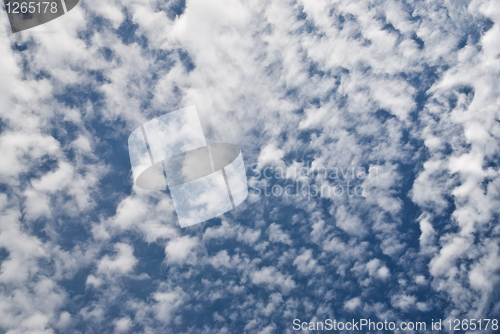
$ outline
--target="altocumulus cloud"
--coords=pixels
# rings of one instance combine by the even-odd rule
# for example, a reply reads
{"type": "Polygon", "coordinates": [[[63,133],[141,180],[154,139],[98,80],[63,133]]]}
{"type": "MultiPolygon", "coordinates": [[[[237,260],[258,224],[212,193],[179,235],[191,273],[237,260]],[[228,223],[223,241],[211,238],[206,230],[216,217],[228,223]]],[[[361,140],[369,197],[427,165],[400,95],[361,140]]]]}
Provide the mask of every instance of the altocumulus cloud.
{"type": "MultiPolygon", "coordinates": [[[[292,333],[292,319],[359,318],[428,321],[432,318],[500,318],[500,228],[498,224],[499,195],[500,3],[494,0],[450,1],[261,1],[143,0],[107,1],[88,0],[59,19],[15,35],[10,33],[7,15],[0,15],[0,286],[0,329],[8,333],[238,333],[292,333]],[[226,215],[187,229],[180,229],[168,192],[146,192],[133,186],[126,144],[129,133],[149,119],[194,103],[197,108],[208,141],[237,143],[243,151],[250,181],[261,181],[272,187],[282,181],[254,176],[253,162],[265,167],[376,168],[376,177],[354,180],[366,190],[364,196],[254,196],[226,215]]],[[[316,175],[307,179],[308,186],[320,186],[324,179],[316,175]]]]}

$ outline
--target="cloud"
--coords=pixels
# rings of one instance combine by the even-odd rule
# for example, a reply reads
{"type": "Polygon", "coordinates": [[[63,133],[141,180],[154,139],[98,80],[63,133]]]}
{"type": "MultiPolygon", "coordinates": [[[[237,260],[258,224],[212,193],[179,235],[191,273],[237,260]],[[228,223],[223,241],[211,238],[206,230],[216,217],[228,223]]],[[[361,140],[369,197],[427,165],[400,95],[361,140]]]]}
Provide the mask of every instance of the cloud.
{"type": "Polygon", "coordinates": [[[186,298],[186,294],[180,289],[175,289],[175,290],[156,292],[153,296],[155,303],[152,307],[156,318],[160,321],[168,324],[172,319],[173,314],[177,312],[180,306],[184,303],[186,298]]]}
{"type": "Polygon", "coordinates": [[[388,278],[390,275],[389,269],[384,265],[383,265],[379,259],[371,259],[366,265],[366,270],[368,271],[369,275],[375,277],[379,278],[384,279],[388,278]]]}
{"type": "Polygon", "coordinates": [[[125,317],[115,321],[115,331],[119,333],[128,332],[131,326],[132,325],[131,320],[129,317],[125,317]]]}
{"type": "Polygon", "coordinates": [[[394,306],[403,310],[404,311],[408,311],[414,306],[416,302],[416,298],[415,296],[407,295],[399,295],[397,296],[393,296],[392,298],[392,302],[394,306]]]}
{"type": "Polygon", "coordinates": [[[284,155],[284,151],[279,149],[273,144],[269,144],[263,148],[259,156],[258,163],[262,166],[266,165],[270,163],[279,163],[283,157],[284,155]]]}
{"type": "Polygon", "coordinates": [[[288,234],[281,229],[280,225],[276,224],[277,223],[273,223],[268,227],[269,240],[273,242],[277,242],[286,244],[291,245],[292,242],[288,234]]]}
{"type": "Polygon", "coordinates": [[[344,303],[344,308],[348,309],[348,310],[352,311],[361,306],[361,301],[359,297],[355,297],[349,300],[344,303]]]}
{"type": "Polygon", "coordinates": [[[272,289],[278,287],[286,294],[297,286],[293,279],[289,275],[285,275],[278,271],[273,267],[265,267],[257,271],[251,273],[251,277],[252,283],[257,284],[263,284],[267,286],[272,289]]]}
{"type": "Polygon", "coordinates": [[[293,263],[301,273],[307,274],[311,273],[313,271],[321,271],[322,267],[318,266],[317,261],[313,258],[311,250],[307,249],[302,252],[302,254],[298,255],[293,262],[293,263]]]}
{"type": "Polygon", "coordinates": [[[167,246],[165,248],[165,253],[168,261],[174,263],[180,263],[188,258],[192,251],[196,248],[199,243],[198,239],[194,237],[184,236],[172,240],[168,242],[167,246]]]}
{"type": "Polygon", "coordinates": [[[137,262],[137,260],[133,254],[133,247],[127,244],[122,243],[118,243],[114,245],[116,253],[113,257],[106,255],[100,260],[97,266],[97,273],[102,274],[108,275],[112,275],[116,273],[121,274],[126,274],[132,271],[137,262]]]}

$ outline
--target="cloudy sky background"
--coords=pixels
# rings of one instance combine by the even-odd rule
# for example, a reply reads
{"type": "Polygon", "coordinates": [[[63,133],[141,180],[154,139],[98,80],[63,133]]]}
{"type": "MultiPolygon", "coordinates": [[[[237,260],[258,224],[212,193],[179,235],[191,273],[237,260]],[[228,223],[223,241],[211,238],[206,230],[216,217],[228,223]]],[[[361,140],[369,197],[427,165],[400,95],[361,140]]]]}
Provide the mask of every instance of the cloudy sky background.
{"type": "MultiPolygon", "coordinates": [[[[442,0],[416,1],[236,1],[82,0],[74,10],[48,24],[12,35],[5,11],[0,16],[0,329],[1,333],[292,333],[292,319],[311,320],[387,319],[391,321],[486,318],[500,319],[500,171],[500,3],[495,0],[453,1],[442,0]],[[126,138],[136,127],[152,118],[189,105],[196,105],[209,142],[233,142],[241,147],[250,183],[270,186],[294,180],[267,180],[258,174],[264,167],[376,168],[376,177],[354,180],[365,189],[365,196],[277,197],[254,194],[232,212],[196,226],[180,229],[169,192],[146,192],[133,186],[126,138]]],[[[319,176],[306,179],[311,185],[323,182],[319,176]]]]}

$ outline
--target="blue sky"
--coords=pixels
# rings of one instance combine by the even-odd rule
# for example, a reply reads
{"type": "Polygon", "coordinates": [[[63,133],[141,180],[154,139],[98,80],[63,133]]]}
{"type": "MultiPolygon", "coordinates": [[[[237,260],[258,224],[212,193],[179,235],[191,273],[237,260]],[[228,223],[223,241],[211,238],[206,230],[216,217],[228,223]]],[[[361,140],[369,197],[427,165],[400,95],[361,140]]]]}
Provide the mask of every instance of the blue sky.
{"type": "Polygon", "coordinates": [[[292,320],[310,321],[366,319],[399,322],[459,319],[500,319],[500,178],[498,174],[500,123],[500,2],[493,0],[455,1],[234,1],[81,0],[78,6],[63,16],[44,25],[12,35],[6,12],[0,18],[0,333],[294,333],[292,320]],[[146,191],[134,186],[126,141],[133,130],[154,117],[195,104],[208,142],[235,143],[242,149],[251,195],[234,210],[204,223],[181,229],[169,191],[146,191]],[[359,185],[362,195],[266,195],[265,191],[298,184],[311,187],[359,185]],[[328,179],[315,172],[304,178],[285,172],[302,170],[344,171],[353,168],[373,172],[363,177],[348,175],[328,179]]]}

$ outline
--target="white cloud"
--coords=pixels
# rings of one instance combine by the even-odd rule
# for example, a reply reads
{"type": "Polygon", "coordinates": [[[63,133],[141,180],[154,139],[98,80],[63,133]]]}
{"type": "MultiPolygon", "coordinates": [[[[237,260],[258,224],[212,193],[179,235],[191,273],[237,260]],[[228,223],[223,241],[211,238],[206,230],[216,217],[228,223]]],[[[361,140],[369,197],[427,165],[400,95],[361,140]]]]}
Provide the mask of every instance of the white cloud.
{"type": "Polygon", "coordinates": [[[132,246],[124,243],[118,243],[114,245],[116,251],[115,255],[111,257],[106,255],[100,260],[97,266],[97,273],[102,274],[108,275],[119,274],[126,274],[131,272],[136,264],[137,260],[133,254],[134,250],[132,246]]]}
{"type": "Polygon", "coordinates": [[[171,322],[174,313],[178,311],[180,306],[184,303],[186,298],[186,294],[180,289],[173,290],[160,292],[157,292],[152,296],[156,303],[152,306],[155,316],[158,320],[167,324],[171,322]]]}
{"type": "Polygon", "coordinates": [[[115,321],[115,330],[117,333],[121,333],[128,332],[132,324],[130,317],[124,317],[115,321]]]}
{"type": "Polygon", "coordinates": [[[86,280],[86,285],[98,288],[104,284],[103,280],[93,275],[89,275],[86,280]]]}
{"type": "Polygon", "coordinates": [[[273,223],[268,227],[269,240],[273,242],[282,243],[289,245],[291,245],[292,242],[289,235],[281,229],[280,225],[276,224],[277,223],[273,223]]]}
{"type": "Polygon", "coordinates": [[[378,259],[373,259],[366,263],[366,269],[368,272],[370,276],[382,279],[386,279],[390,276],[390,272],[387,266],[383,265],[381,261],[378,259]]]}
{"type": "Polygon", "coordinates": [[[429,221],[431,216],[424,214],[419,217],[420,228],[421,232],[420,239],[420,252],[423,254],[427,254],[436,252],[437,248],[435,245],[436,237],[436,232],[432,225],[429,221]]]}
{"type": "Polygon", "coordinates": [[[426,284],[427,281],[426,280],[424,275],[417,275],[416,277],[415,275],[415,279],[414,277],[416,283],[419,284],[426,284]]]}
{"type": "Polygon", "coordinates": [[[344,308],[348,309],[348,310],[352,311],[356,309],[361,306],[361,300],[359,297],[355,297],[351,299],[346,301],[344,304],[344,308]]]}
{"type": "Polygon", "coordinates": [[[184,236],[172,240],[168,242],[167,246],[165,248],[165,253],[168,261],[174,263],[179,263],[187,259],[188,257],[195,249],[199,243],[199,240],[195,237],[184,236]]]}
{"type": "Polygon", "coordinates": [[[273,289],[277,287],[281,289],[285,294],[296,287],[296,284],[290,275],[285,275],[280,272],[273,267],[265,267],[260,270],[251,273],[251,279],[254,284],[262,284],[266,285],[270,288],[273,289]]]}
{"type": "Polygon", "coordinates": [[[223,250],[216,254],[217,255],[210,259],[210,263],[216,268],[218,268],[222,266],[225,267],[229,267],[231,266],[230,261],[231,259],[226,250],[223,250]]]}
{"type": "Polygon", "coordinates": [[[299,271],[305,274],[308,274],[314,271],[318,272],[322,272],[322,267],[318,266],[317,261],[313,258],[311,249],[307,249],[302,252],[302,254],[298,255],[293,262],[293,263],[297,268],[299,271]]]}
{"type": "Polygon", "coordinates": [[[392,297],[392,304],[396,307],[401,309],[404,311],[408,311],[415,306],[416,301],[416,297],[411,295],[396,295],[392,297]]]}
{"type": "Polygon", "coordinates": [[[277,148],[275,144],[269,144],[263,148],[259,156],[258,163],[262,166],[269,164],[274,164],[279,163],[284,156],[284,151],[278,148],[277,148]]]}
{"type": "Polygon", "coordinates": [[[126,197],[118,206],[117,211],[115,216],[113,217],[112,224],[118,226],[123,229],[126,229],[136,224],[143,222],[144,218],[150,209],[144,199],[140,197],[126,197]]]}
{"type": "Polygon", "coordinates": [[[360,218],[347,212],[344,206],[339,206],[336,211],[336,225],[349,234],[354,235],[362,236],[366,234],[365,227],[364,227],[360,218]]]}

